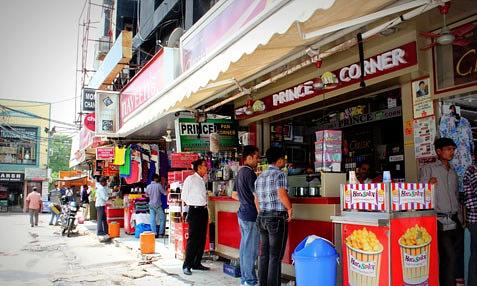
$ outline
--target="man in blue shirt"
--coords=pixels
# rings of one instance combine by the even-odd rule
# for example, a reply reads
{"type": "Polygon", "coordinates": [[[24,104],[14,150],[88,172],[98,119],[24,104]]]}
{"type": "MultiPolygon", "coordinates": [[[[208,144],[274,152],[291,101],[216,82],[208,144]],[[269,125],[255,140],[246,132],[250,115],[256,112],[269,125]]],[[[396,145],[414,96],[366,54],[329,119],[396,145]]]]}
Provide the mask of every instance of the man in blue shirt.
{"type": "Polygon", "coordinates": [[[272,147],[267,150],[266,155],[269,164],[269,168],[258,177],[255,183],[256,196],[258,200],[259,208],[259,214],[257,219],[261,240],[261,246],[259,260],[259,284],[262,286],[276,286],[281,285],[280,279],[281,275],[281,261],[284,255],[288,232],[288,223],[291,219],[292,215],[292,205],[288,196],[287,189],[287,175],[280,170],[286,165],[285,153],[283,149],[272,147]]]}
{"type": "Polygon", "coordinates": [[[104,236],[108,235],[108,228],[105,209],[106,204],[109,197],[109,190],[107,186],[107,177],[101,177],[98,184],[97,184],[95,205],[97,210],[97,236],[104,236]]]}
{"type": "Polygon", "coordinates": [[[161,194],[167,195],[164,189],[160,183],[160,178],[158,174],[154,174],[153,179],[150,185],[148,185],[145,192],[149,199],[150,223],[151,229],[154,234],[158,237],[163,237],[165,234],[165,226],[166,220],[164,211],[162,207],[161,194]],[[159,233],[156,232],[157,217],[159,217],[160,226],[159,229],[159,233]]]}
{"type": "Polygon", "coordinates": [[[249,145],[243,148],[242,157],[244,165],[239,171],[235,179],[234,190],[232,194],[233,198],[240,201],[240,206],[238,212],[238,221],[241,233],[240,254],[241,285],[257,285],[258,281],[254,267],[258,255],[259,239],[259,234],[258,227],[256,223],[257,213],[257,208],[255,202],[255,181],[257,177],[254,170],[258,164],[259,158],[259,151],[257,147],[249,145]]]}

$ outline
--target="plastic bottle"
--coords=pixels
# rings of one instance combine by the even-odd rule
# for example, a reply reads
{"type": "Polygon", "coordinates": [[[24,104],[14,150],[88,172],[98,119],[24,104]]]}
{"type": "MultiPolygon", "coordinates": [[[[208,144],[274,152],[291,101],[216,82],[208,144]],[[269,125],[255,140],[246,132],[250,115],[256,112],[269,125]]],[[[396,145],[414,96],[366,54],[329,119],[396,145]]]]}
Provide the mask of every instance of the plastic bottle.
{"type": "Polygon", "coordinates": [[[352,184],[357,184],[358,182],[355,172],[356,171],[349,171],[349,183],[352,184]]]}
{"type": "Polygon", "coordinates": [[[391,176],[390,171],[383,171],[383,183],[391,183],[391,176]]]}

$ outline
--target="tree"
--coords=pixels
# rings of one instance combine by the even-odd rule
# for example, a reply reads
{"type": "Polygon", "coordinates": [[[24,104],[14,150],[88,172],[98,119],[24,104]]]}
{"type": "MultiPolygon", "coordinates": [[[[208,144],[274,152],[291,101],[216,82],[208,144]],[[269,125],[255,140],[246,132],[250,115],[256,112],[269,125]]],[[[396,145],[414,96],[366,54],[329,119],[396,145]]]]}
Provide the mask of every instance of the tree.
{"type": "Polygon", "coordinates": [[[58,172],[62,170],[69,170],[69,163],[71,148],[72,140],[69,136],[62,134],[56,134],[51,137],[50,145],[49,160],[49,167],[52,171],[52,178],[58,178],[58,172]]]}

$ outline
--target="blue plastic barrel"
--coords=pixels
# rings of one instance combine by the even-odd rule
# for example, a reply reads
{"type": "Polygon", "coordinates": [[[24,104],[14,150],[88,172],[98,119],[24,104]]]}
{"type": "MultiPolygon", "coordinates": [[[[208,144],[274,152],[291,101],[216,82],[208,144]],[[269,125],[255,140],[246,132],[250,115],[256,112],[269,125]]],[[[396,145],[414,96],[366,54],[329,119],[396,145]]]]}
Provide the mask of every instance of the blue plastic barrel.
{"type": "Polygon", "coordinates": [[[295,267],[296,279],[296,286],[309,286],[313,285],[326,286],[336,286],[336,272],[338,260],[338,254],[333,244],[329,241],[315,235],[311,235],[306,238],[297,246],[292,255],[295,267]]]}

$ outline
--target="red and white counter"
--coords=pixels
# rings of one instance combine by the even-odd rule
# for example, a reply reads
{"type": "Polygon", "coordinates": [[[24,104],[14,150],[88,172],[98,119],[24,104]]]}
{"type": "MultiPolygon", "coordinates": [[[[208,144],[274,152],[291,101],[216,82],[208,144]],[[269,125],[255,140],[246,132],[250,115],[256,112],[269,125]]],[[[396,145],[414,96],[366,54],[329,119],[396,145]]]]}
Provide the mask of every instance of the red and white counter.
{"type": "MultiPolygon", "coordinates": [[[[340,201],[338,197],[332,198],[325,198],[319,197],[313,198],[291,198],[293,209],[292,219],[289,223],[287,244],[284,257],[282,261],[282,274],[290,276],[295,276],[294,268],[292,264],[291,255],[298,244],[307,236],[313,234],[323,237],[333,242],[339,241],[339,228],[334,226],[330,217],[339,214],[340,210],[340,201]]],[[[218,255],[229,258],[238,258],[239,254],[240,238],[241,238],[237,215],[237,211],[239,207],[239,202],[229,197],[222,197],[209,197],[209,208],[211,220],[215,222],[215,250],[218,255]]]]}
{"type": "Polygon", "coordinates": [[[438,285],[438,275],[437,226],[435,213],[432,209],[434,204],[432,185],[423,184],[399,183],[349,184],[341,186],[341,215],[332,217],[333,222],[341,226],[341,243],[342,247],[341,262],[343,266],[343,285],[364,286],[382,285],[429,286],[438,285]]]}

